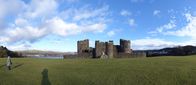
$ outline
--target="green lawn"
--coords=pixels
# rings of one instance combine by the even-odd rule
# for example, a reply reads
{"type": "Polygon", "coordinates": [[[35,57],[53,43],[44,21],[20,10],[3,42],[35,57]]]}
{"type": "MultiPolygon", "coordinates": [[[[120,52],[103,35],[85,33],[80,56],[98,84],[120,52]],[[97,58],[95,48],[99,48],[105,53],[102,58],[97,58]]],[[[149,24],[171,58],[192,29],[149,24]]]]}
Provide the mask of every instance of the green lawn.
{"type": "Polygon", "coordinates": [[[24,58],[12,59],[13,63],[12,70],[7,72],[5,65],[6,59],[0,59],[0,85],[48,85],[63,85],[196,85],[196,56],[187,56],[185,57],[167,57],[145,58],[139,58],[117,59],[110,59],[106,60],[102,59],[63,59],[65,60],[57,59],[40,59],[24,58]]]}

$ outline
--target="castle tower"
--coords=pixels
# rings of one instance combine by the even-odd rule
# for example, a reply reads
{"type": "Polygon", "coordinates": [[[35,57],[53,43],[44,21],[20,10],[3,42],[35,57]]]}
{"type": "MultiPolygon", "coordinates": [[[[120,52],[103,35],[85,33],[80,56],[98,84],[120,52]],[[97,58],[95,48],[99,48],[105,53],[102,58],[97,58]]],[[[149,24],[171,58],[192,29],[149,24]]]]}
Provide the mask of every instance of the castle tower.
{"type": "Polygon", "coordinates": [[[106,42],[106,56],[107,54],[109,58],[113,58],[113,41],[108,41],[110,42],[106,42]]]}
{"type": "Polygon", "coordinates": [[[95,57],[98,58],[103,54],[103,51],[105,54],[106,50],[106,47],[104,42],[95,41],[95,57]]]}
{"type": "Polygon", "coordinates": [[[89,48],[89,40],[87,39],[79,41],[77,43],[77,50],[78,54],[79,54],[83,53],[88,52],[89,48]]]}
{"type": "Polygon", "coordinates": [[[130,40],[128,40],[120,39],[120,52],[127,53],[131,53],[130,44],[130,40]]]}

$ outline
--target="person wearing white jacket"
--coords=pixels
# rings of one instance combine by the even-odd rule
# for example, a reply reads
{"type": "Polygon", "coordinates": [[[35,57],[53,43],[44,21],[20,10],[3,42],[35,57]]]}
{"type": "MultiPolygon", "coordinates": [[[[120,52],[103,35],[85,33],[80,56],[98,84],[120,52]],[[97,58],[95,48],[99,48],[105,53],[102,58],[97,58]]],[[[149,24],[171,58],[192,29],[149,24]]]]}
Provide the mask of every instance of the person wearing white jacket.
{"type": "Polygon", "coordinates": [[[8,70],[12,70],[11,69],[12,62],[10,56],[8,56],[7,61],[7,66],[8,70]]]}

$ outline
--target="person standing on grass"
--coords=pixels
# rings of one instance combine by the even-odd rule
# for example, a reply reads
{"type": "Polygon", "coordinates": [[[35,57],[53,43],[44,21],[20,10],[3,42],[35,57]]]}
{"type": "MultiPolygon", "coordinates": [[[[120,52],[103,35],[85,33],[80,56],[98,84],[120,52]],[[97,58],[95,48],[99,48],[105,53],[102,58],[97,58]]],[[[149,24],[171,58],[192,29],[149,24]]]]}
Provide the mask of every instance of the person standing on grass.
{"type": "Polygon", "coordinates": [[[12,70],[11,69],[12,62],[10,56],[8,56],[7,61],[7,66],[8,70],[12,70]]]}

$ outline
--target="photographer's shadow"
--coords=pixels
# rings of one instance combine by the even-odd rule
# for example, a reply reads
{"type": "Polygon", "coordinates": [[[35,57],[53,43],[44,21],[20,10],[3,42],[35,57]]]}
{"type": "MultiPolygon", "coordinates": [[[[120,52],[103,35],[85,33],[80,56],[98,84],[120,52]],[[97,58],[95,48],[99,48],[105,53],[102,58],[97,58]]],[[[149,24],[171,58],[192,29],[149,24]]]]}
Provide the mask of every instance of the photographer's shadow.
{"type": "Polygon", "coordinates": [[[51,85],[51,82],[49,81],[48,74],[48,69],[44,69],[41,74],[42,74],[42,78],[41,85],[51,85]]]}

